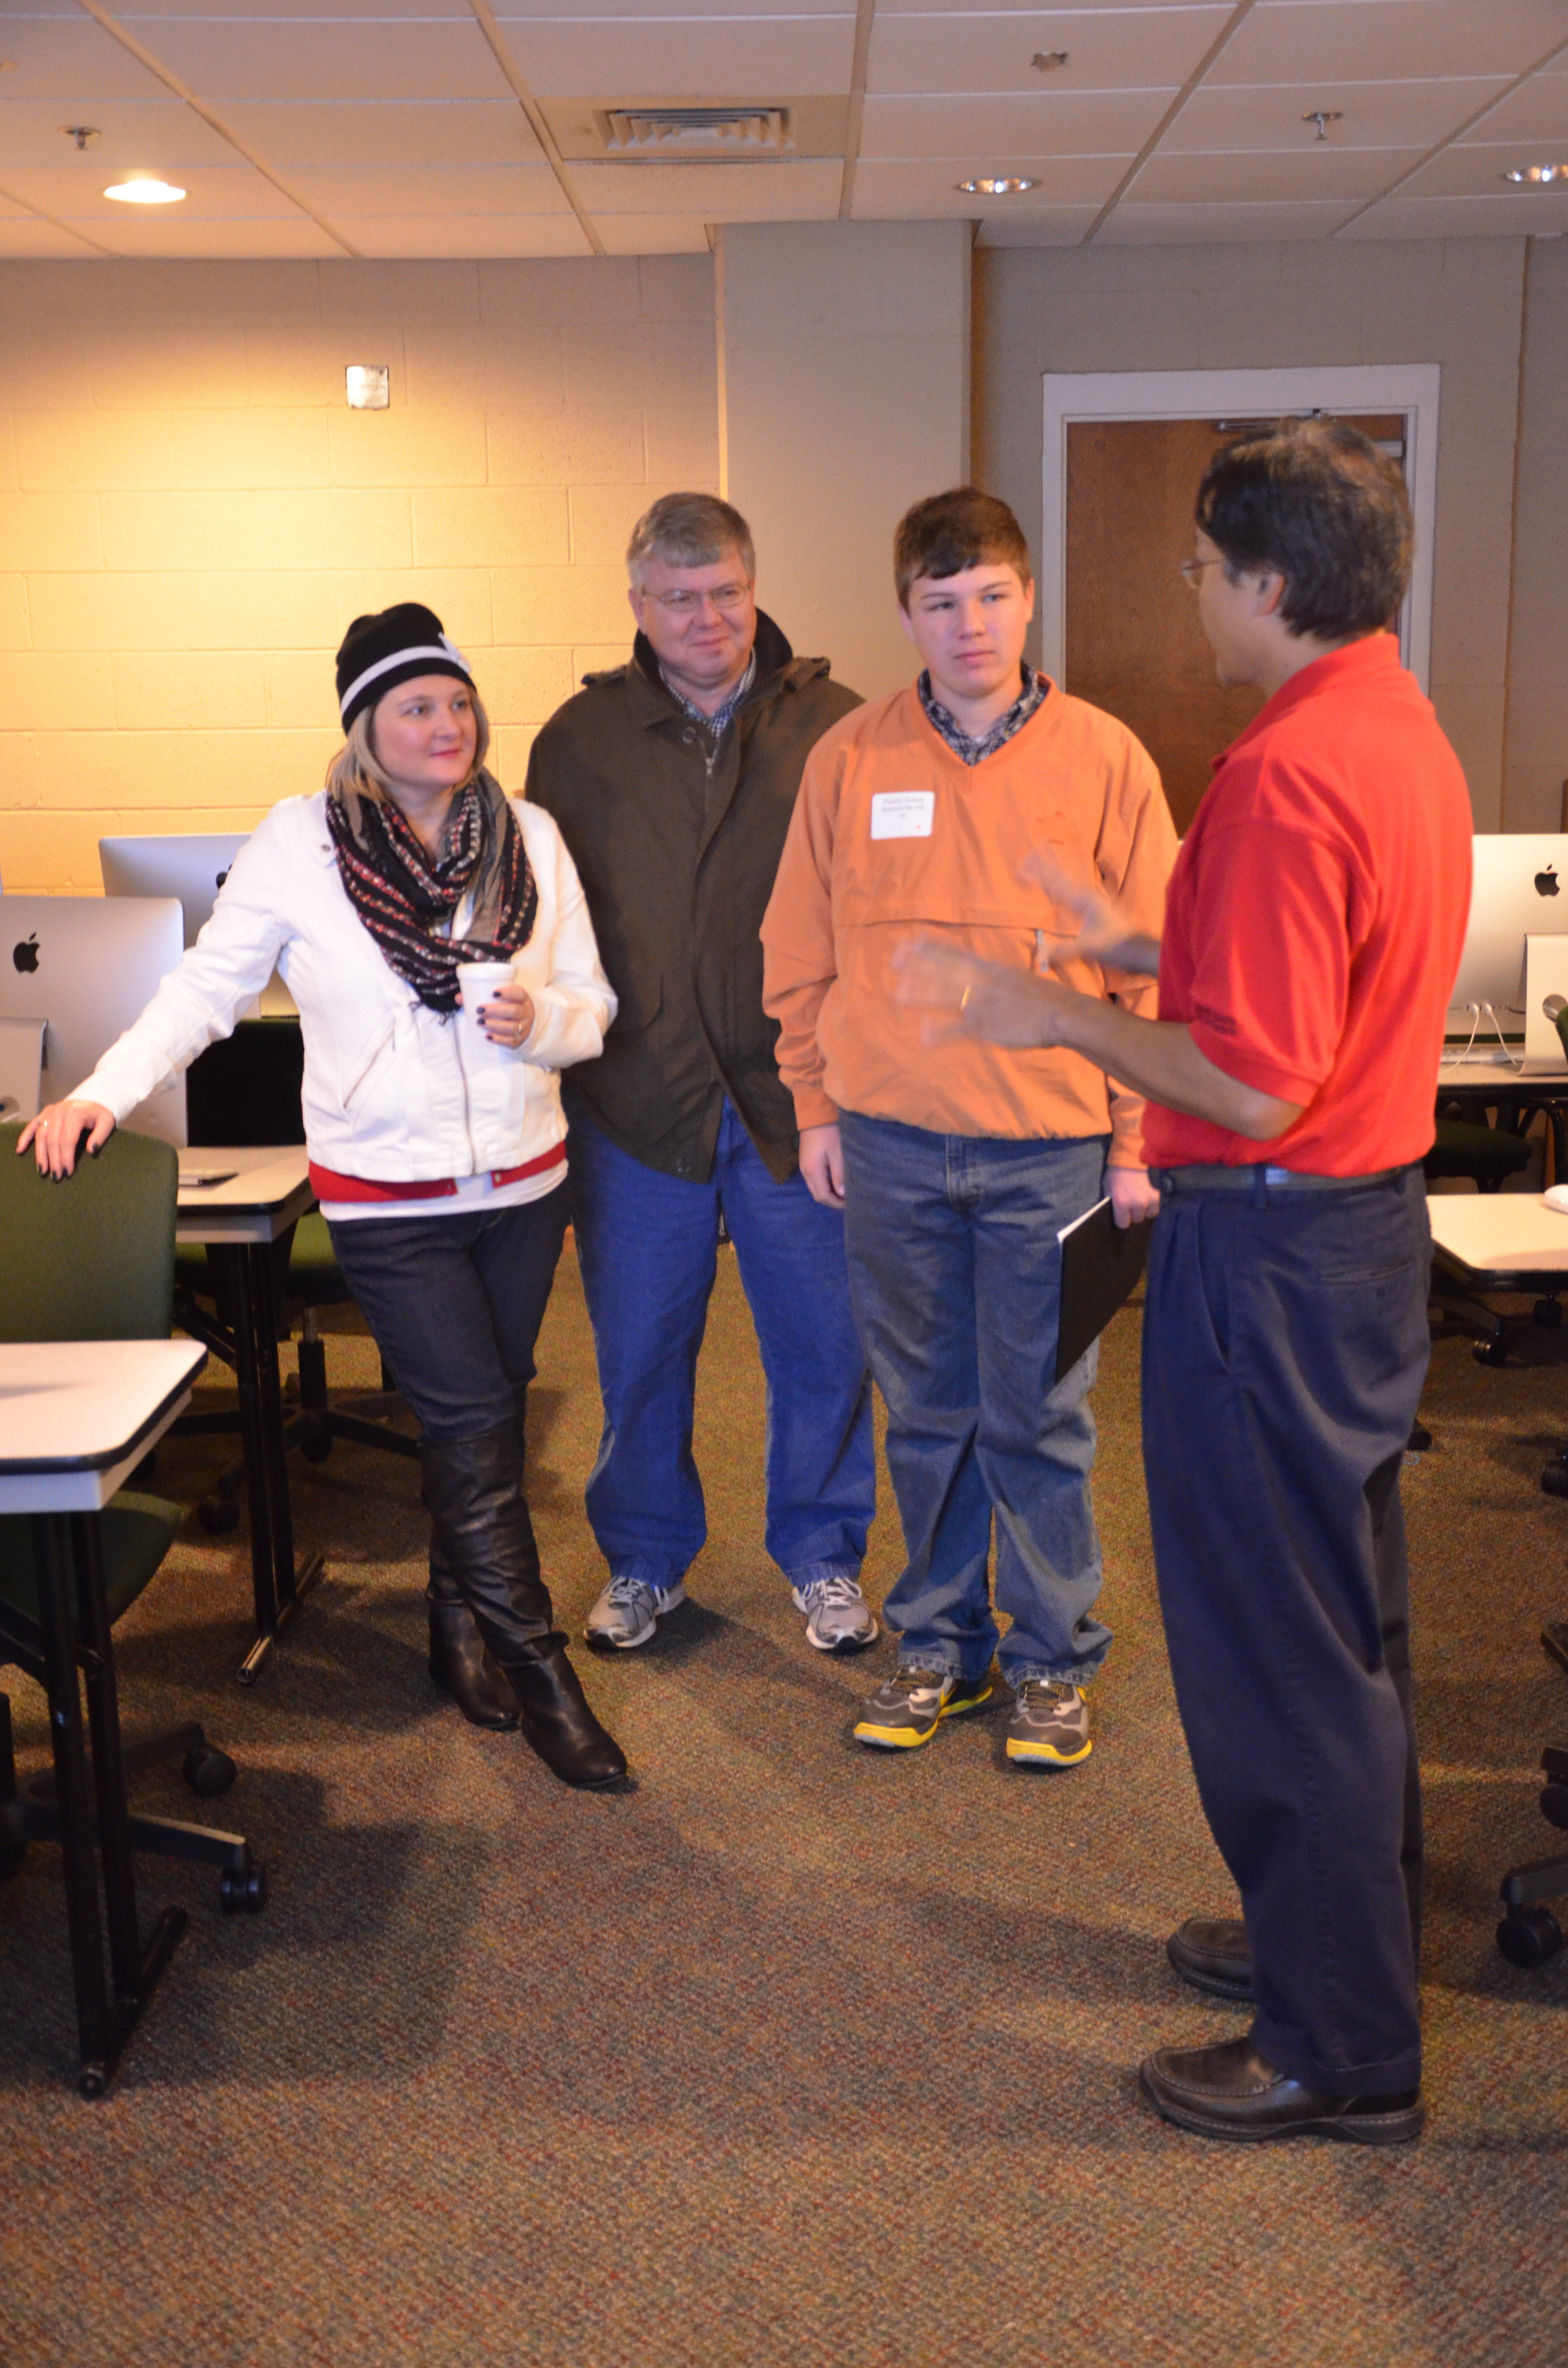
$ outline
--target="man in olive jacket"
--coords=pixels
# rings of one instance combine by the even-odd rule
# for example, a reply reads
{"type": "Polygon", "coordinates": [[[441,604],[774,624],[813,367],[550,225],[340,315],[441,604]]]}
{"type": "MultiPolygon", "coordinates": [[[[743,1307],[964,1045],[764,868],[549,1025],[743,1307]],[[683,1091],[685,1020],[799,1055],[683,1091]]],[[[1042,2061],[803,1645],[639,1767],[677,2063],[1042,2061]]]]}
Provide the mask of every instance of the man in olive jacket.
{"type": "Polygon", "coordinates": [[[702,1490],[692,1452],[695,1373],[715,1270],[721,1211],[734,1245],[768,1383],[766,1548],[790,1581],[812,1645],[824,1651],[858,1650],[879,1633],[858,1580],[875,1501],[869,1382],[849,1305],[841,1215],[814,1202],[800,1176],[794,1110],[774,1062],[778,1028],[763,1011],[760,928],[809,749],[859,699],[831,680],[826,658],[796,658],[775,623],[755,607],[752,537],[740,513],[710,495],[665,495],[636,525],[629,550],[630,599],[640,628],[630,664],[592,677],[544,727],[532,748],[526,794],[556,818],[577,867],[619,1010],[601,1055],[562,1079],[569,1117],[574,1224],[597,1358],[605,1425],[585,1504],[609,1577],[586,1622],[589,1640],[624,1649],[647,1643],[660,1616],[685,1600],[684,1575],[707,1537],[702,1490]]]}

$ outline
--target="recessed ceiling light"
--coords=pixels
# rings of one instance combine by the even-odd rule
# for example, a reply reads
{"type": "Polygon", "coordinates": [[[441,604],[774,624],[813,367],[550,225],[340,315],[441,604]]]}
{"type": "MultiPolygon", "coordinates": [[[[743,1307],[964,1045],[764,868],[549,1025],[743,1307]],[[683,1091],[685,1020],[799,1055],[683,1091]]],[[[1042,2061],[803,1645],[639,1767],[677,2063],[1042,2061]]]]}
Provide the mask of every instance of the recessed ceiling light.
{"type": "Polygon", "coordinates": [[[144,176],[105,188],[104,196],[112,200],[142,205],[163,205],[183,200],[187,195],[185,188],[144,176]]]}
{"type": "Polygon", "coordinates": [[[1038,178],[1023,176],[983,176],[962,180],[955,186],[961,193],[993,196],[1014,195],[1036,188],[1040,184],[1038,178]]]}
{"type": "Polygon", "coordinates": [[[1501,176],[1509,183],[1537,186],[1549,186],[1559,182],[1568,184],[1568,165],[1543,165],[1506,170],[1501,176]]]}

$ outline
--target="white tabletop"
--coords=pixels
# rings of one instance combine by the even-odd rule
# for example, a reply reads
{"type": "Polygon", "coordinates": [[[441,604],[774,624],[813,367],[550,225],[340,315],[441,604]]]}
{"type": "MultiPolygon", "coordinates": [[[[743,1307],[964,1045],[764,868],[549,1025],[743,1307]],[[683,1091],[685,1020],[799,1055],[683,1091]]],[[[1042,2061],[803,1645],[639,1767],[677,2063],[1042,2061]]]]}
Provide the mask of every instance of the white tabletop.
{"type": "Polygon", "coordinates": [[[303,1145],[232,1147],[185,1147],[179,1151],[180,1183],[176,1239],[182,1244],[272,1241],[313,1204],[314,1196],[308,1180],[308,1153],[303,1145]]]}
{"type": "Polygon", "coordinates": [[[1568,1273],[1568,1216],[1551,1210],[1539,1193],[1442,1193],[1428,1195],[1427,1207],[1434,1244],[1449,1258],[1475,1275],[1568,1273]]]}
{"type": "Polygon", "coordinates": [[[0,1344],[0,1512],[99,1510],[187,1403],[194,1379],[207,1362],[207,1349],[194,1340],[0,1344]]]}

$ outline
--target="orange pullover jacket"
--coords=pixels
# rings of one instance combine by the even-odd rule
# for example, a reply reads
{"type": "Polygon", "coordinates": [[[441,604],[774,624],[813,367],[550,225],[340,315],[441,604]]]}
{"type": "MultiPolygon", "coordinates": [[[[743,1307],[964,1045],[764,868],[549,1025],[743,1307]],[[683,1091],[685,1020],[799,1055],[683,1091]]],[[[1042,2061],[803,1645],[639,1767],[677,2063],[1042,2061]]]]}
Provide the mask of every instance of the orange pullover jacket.
{"type": "MultiPolygon", "coordinates": [[[[1078,922],[1019,872],[1028,853],[1046,846],[1073,877],[1097,882],[1129,909],[1134,928],[1158,935],[1176,839],[1155,766],[1136,737],[1114,717],[1053,687],[1032,718],[994,756],[968,768],[932,728],[914,686],[862,706],[833,726],[811,751],[763,928],[765,1008],[781,1026],[776,1057],[801,1128],[833,1122],[842,1108],[942,1133],[1005,1138],[1111,1136],[1110,1162],[1140,1166],[1142,1103],[1076,1053],[923,1042],[923,1014],[896,1003],[891,957],[902,939],[932,928],[992,962],[1035,968],[1040,942],[1074,937],[1078,922]]],[[[1153,1018],[1156,984],[1078,961],[1063,974],[1068,983],[1153,1018]]]]}

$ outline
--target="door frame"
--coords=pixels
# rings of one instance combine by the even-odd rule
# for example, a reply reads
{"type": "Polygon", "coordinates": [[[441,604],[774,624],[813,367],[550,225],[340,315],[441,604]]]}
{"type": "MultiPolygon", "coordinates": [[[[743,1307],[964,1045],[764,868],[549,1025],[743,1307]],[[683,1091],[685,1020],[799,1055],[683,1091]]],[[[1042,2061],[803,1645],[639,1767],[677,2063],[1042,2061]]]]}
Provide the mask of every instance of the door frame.
{"type": "Polygon", "coordinates": [[[1404,468],[1415,523],[1413,579],[1400,618],[1401,655],[1425,691],[1428,686],[1441,366],[1436,364],[1044,374],[1043,520],[1039,587],[1043,671],[1060,683],[1064,677],[1067,427],[1076,422],[1182,419],[1221,416],[1271,417],[1317,409],[1344,414],[1404,413],[1408,420],[1404,468]]]}

